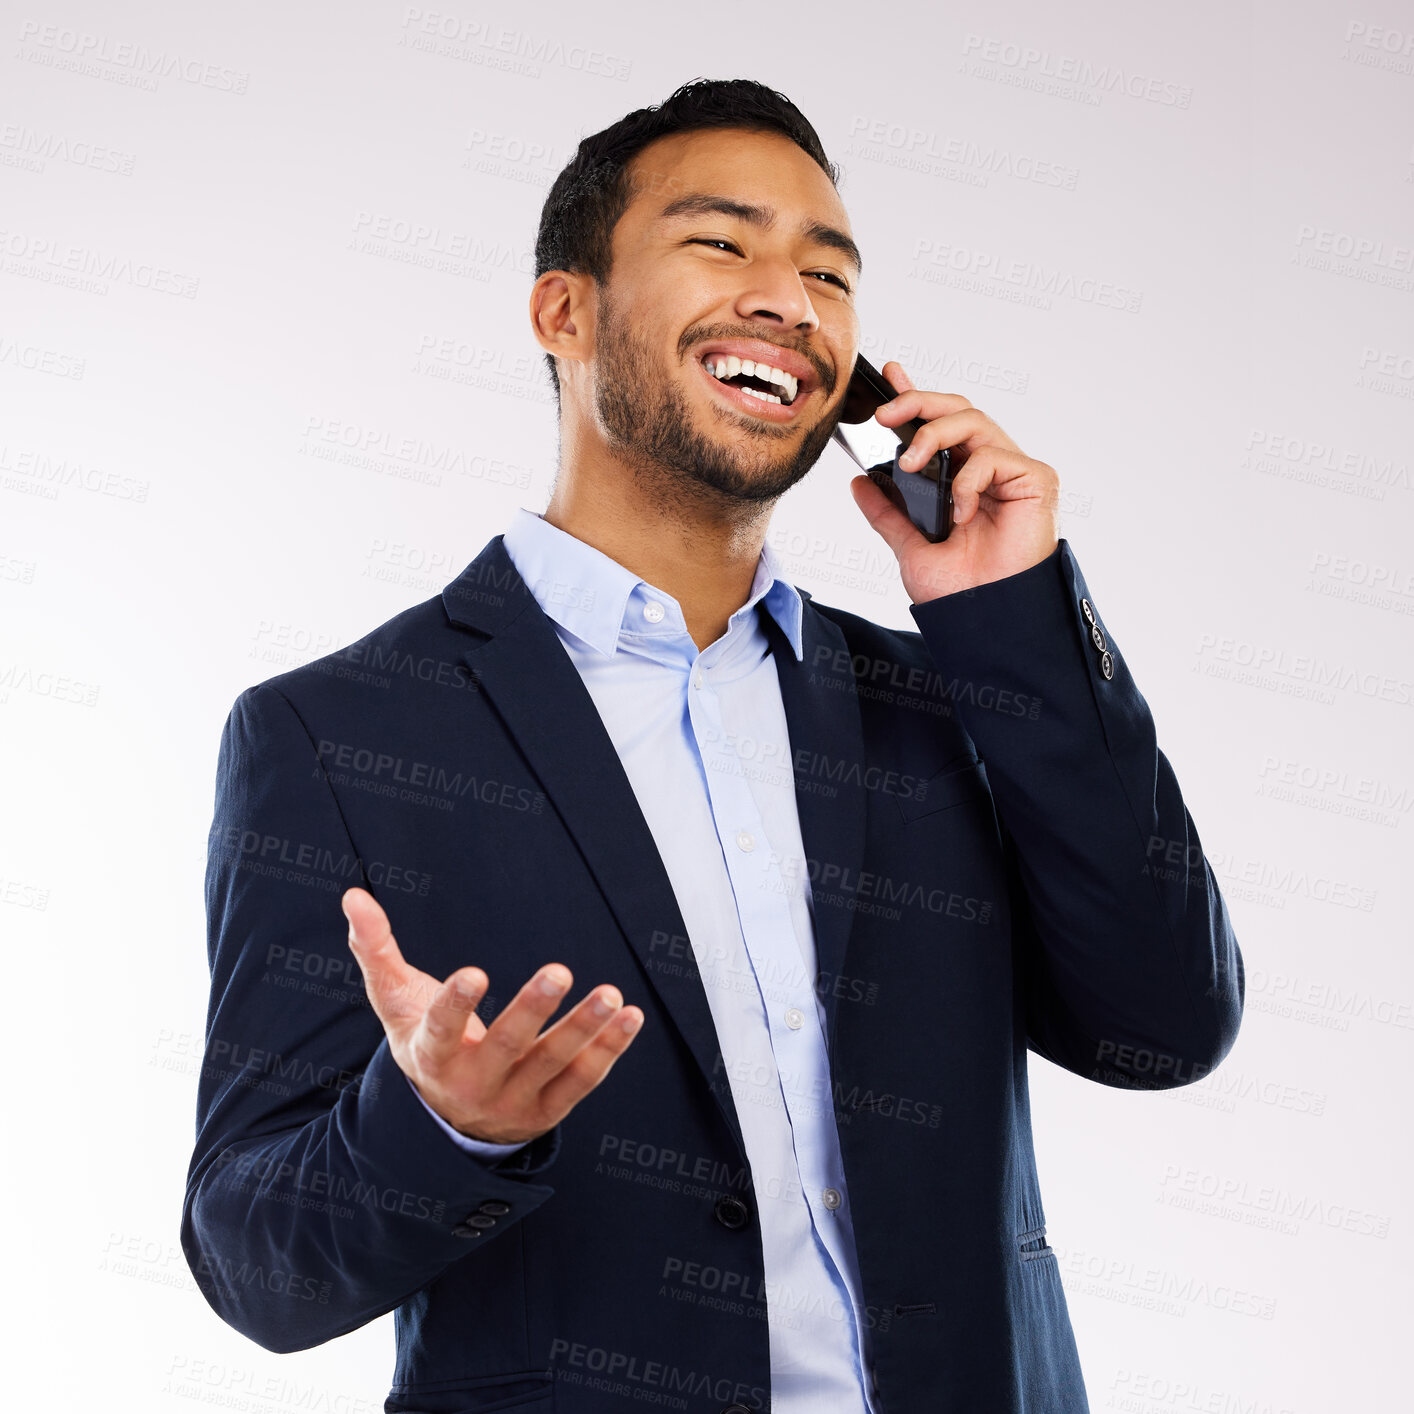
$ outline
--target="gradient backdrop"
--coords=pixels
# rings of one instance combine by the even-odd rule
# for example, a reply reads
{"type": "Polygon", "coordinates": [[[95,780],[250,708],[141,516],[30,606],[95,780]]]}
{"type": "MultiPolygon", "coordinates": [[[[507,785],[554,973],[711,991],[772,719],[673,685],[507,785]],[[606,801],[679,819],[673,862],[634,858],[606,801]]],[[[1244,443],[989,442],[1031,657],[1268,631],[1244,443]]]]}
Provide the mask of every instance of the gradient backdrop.
{"type": "MultiPolygon", "coordinates": [[[[392,1370],[391,1317],[317,1350],[276,1357],[222,1326],[196,1290],[177,1243],[207,993],[202,880],[220,726],[241,688],[344,644],[452,579],[519,506],[545,508],[556,454],[553,402],[526,312],[540,202],[579,138],[695,77],[757,77],[791,96],[820,130],[868,264],[859,305],[870,360],[900,359],[921,387],[961,392],[1061,475],[1064,529],[1148,702],[1230,906],[1247,964],[1247,1021],[1234,1051],[1208,1081],[1160,1095],[1106,1090],[1032,1059],[1032,1096],[1042,1183],[1094,1407],[1146,1414],[1329,1414],[1398,1408],[1408,1398],[1412,847],[1414,843],[1414,14],[1399,4],[1068,3],[739,6],[446,4],[7,4],[0,6],[0,894],[7,986],[8,1288],[23,1312],[11,1407],[378,1413],[392,1370]]],[[[852,465],[834,446],[775,512],[769,539],[819,601],[913,629],[894,561],[847,494],[852,465]]]]}

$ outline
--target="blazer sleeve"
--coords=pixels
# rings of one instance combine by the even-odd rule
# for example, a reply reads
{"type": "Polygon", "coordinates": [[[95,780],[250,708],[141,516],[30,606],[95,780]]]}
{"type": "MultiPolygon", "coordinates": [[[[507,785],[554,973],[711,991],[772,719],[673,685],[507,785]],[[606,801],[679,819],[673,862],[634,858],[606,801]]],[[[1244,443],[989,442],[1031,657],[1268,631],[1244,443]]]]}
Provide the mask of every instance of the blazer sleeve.
{"type": "Polygon", "coordinates": [[[394,1060],[350,949],[339,898],[348,886],[372,887],[306,726],[280,690],[263,683],[239,694],[222,731],[205,882],[210,996],[197,1098],[196,1142],[187,1177],[180,1233],[184,1254],[201,1291],[221,1319],[265,1348],[282,1353],[320,1345],[393,1309],[435,1279],[450,1263],[473,1256],[552,1196],[554,1188],[533,1180],[559,1153],[559,1126],[499,1160],[469,1153],[448,1139],[394,1060]]]}
{"type": "Polygon", "coordinates": [[[1008,578],[910,606],[911,613],[984,764],[1006,849],[1014,936],[1029,1048],[1077,1074],[1116,1087],[1169,1088],[1200,1080],[1229,1053],[1240,1026],[1244,995],[1242,958],[1220,890],[1168,759],[1158,747],[1151,713],[1096,606],[1071,547],[1064,538],[1045,560],[1008,578]]]}

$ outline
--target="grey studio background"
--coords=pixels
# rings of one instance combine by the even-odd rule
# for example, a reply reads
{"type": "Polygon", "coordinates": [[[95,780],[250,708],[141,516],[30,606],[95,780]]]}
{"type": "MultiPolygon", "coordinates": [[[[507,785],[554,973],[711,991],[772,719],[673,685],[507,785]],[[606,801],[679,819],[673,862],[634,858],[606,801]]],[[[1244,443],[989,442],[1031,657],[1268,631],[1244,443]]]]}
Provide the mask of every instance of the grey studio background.
{"type": "MultiPolygon", "coordinates": [[[[556,451],[553,401],[526,313],[539,204],[578,139],[695,77],[758,77],[787,93],[820,130],[868,266],[858,302],[870,360],[900,359],[921,387],[961,392],[1062,477],[1063,529],[1147,700],[1229,904],[1247,965],[1247,1016],[1234,1052],[1202,1083],[1155,1095],[1103,1088],[1031,1058],[1032,1104],[1044,1199],[1094,1407],[1161,1414],[1389,1409],[1407,1398],[1409,1098],[1414,1008],[1409,952],[1414,600],[1414,18],[1398,4],[919,4],[858,8],[449,3],[182,6],[126,3],[0,6],[0,727],[4,748],[0,918],[8,964],[8,1271],[22,1319],[8,1383],[24,1406],[142,1410],[379,1411],[392,1371],[391,1317],[311,1352],[277,1357],[223,1326],[201,1298],[177,1243],[207,993],[202,880],[220,727],[243,687],[334,649],[444,586],[522,506],[546,506],[556,451]]],[[[835,446],[776,509],[769,540],[819,601],[913,629],[893,559],[847,494],[852,465],[835,446]]]]}

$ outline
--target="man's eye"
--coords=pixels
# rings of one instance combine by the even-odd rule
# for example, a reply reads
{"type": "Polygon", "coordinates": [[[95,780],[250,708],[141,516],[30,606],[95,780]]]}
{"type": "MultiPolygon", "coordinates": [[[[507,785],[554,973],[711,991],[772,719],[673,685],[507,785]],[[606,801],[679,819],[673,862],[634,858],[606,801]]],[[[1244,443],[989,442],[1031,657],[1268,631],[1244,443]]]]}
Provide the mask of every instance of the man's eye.
{"type": "MultiPolygon", "coordinates": [[[[692,244],[704,244],[721,247],[741,255],[740,248],[733,243],[722,238],[691,238],[685,243],[692,244]]],[[[851,288],[846,280],[832,272],[807,272],[826,281],[832,282],[838,287],[846,292],[850,292],[851,288]]]]}

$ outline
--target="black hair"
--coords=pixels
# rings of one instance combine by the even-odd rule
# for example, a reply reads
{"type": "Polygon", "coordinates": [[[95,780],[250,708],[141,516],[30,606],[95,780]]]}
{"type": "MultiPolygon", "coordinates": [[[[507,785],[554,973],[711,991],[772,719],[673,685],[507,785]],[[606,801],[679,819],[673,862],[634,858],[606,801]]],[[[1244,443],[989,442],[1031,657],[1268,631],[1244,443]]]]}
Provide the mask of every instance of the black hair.
{"type": "MultiPolygon", "coordinates": [[[[602,287],[610,277],[612,231],[633,197],[628,163],[647,145],[666,135],[714,127],[737,127],[778,132],[798,144],[839,187],[840,171],[827,157],[815,129],[794,104],[778,92],[750,79],[708,80],[699,78],[684,84],[660,105],[634,110],[604,130],[582,139],[573,158],[555,179],[543,205],[535,251],[535,280],[550,269],[589,275],[602,287]]],[[[558,408],[560,400],[559,378],[554,356],[545,354],[558,408]]]]}

